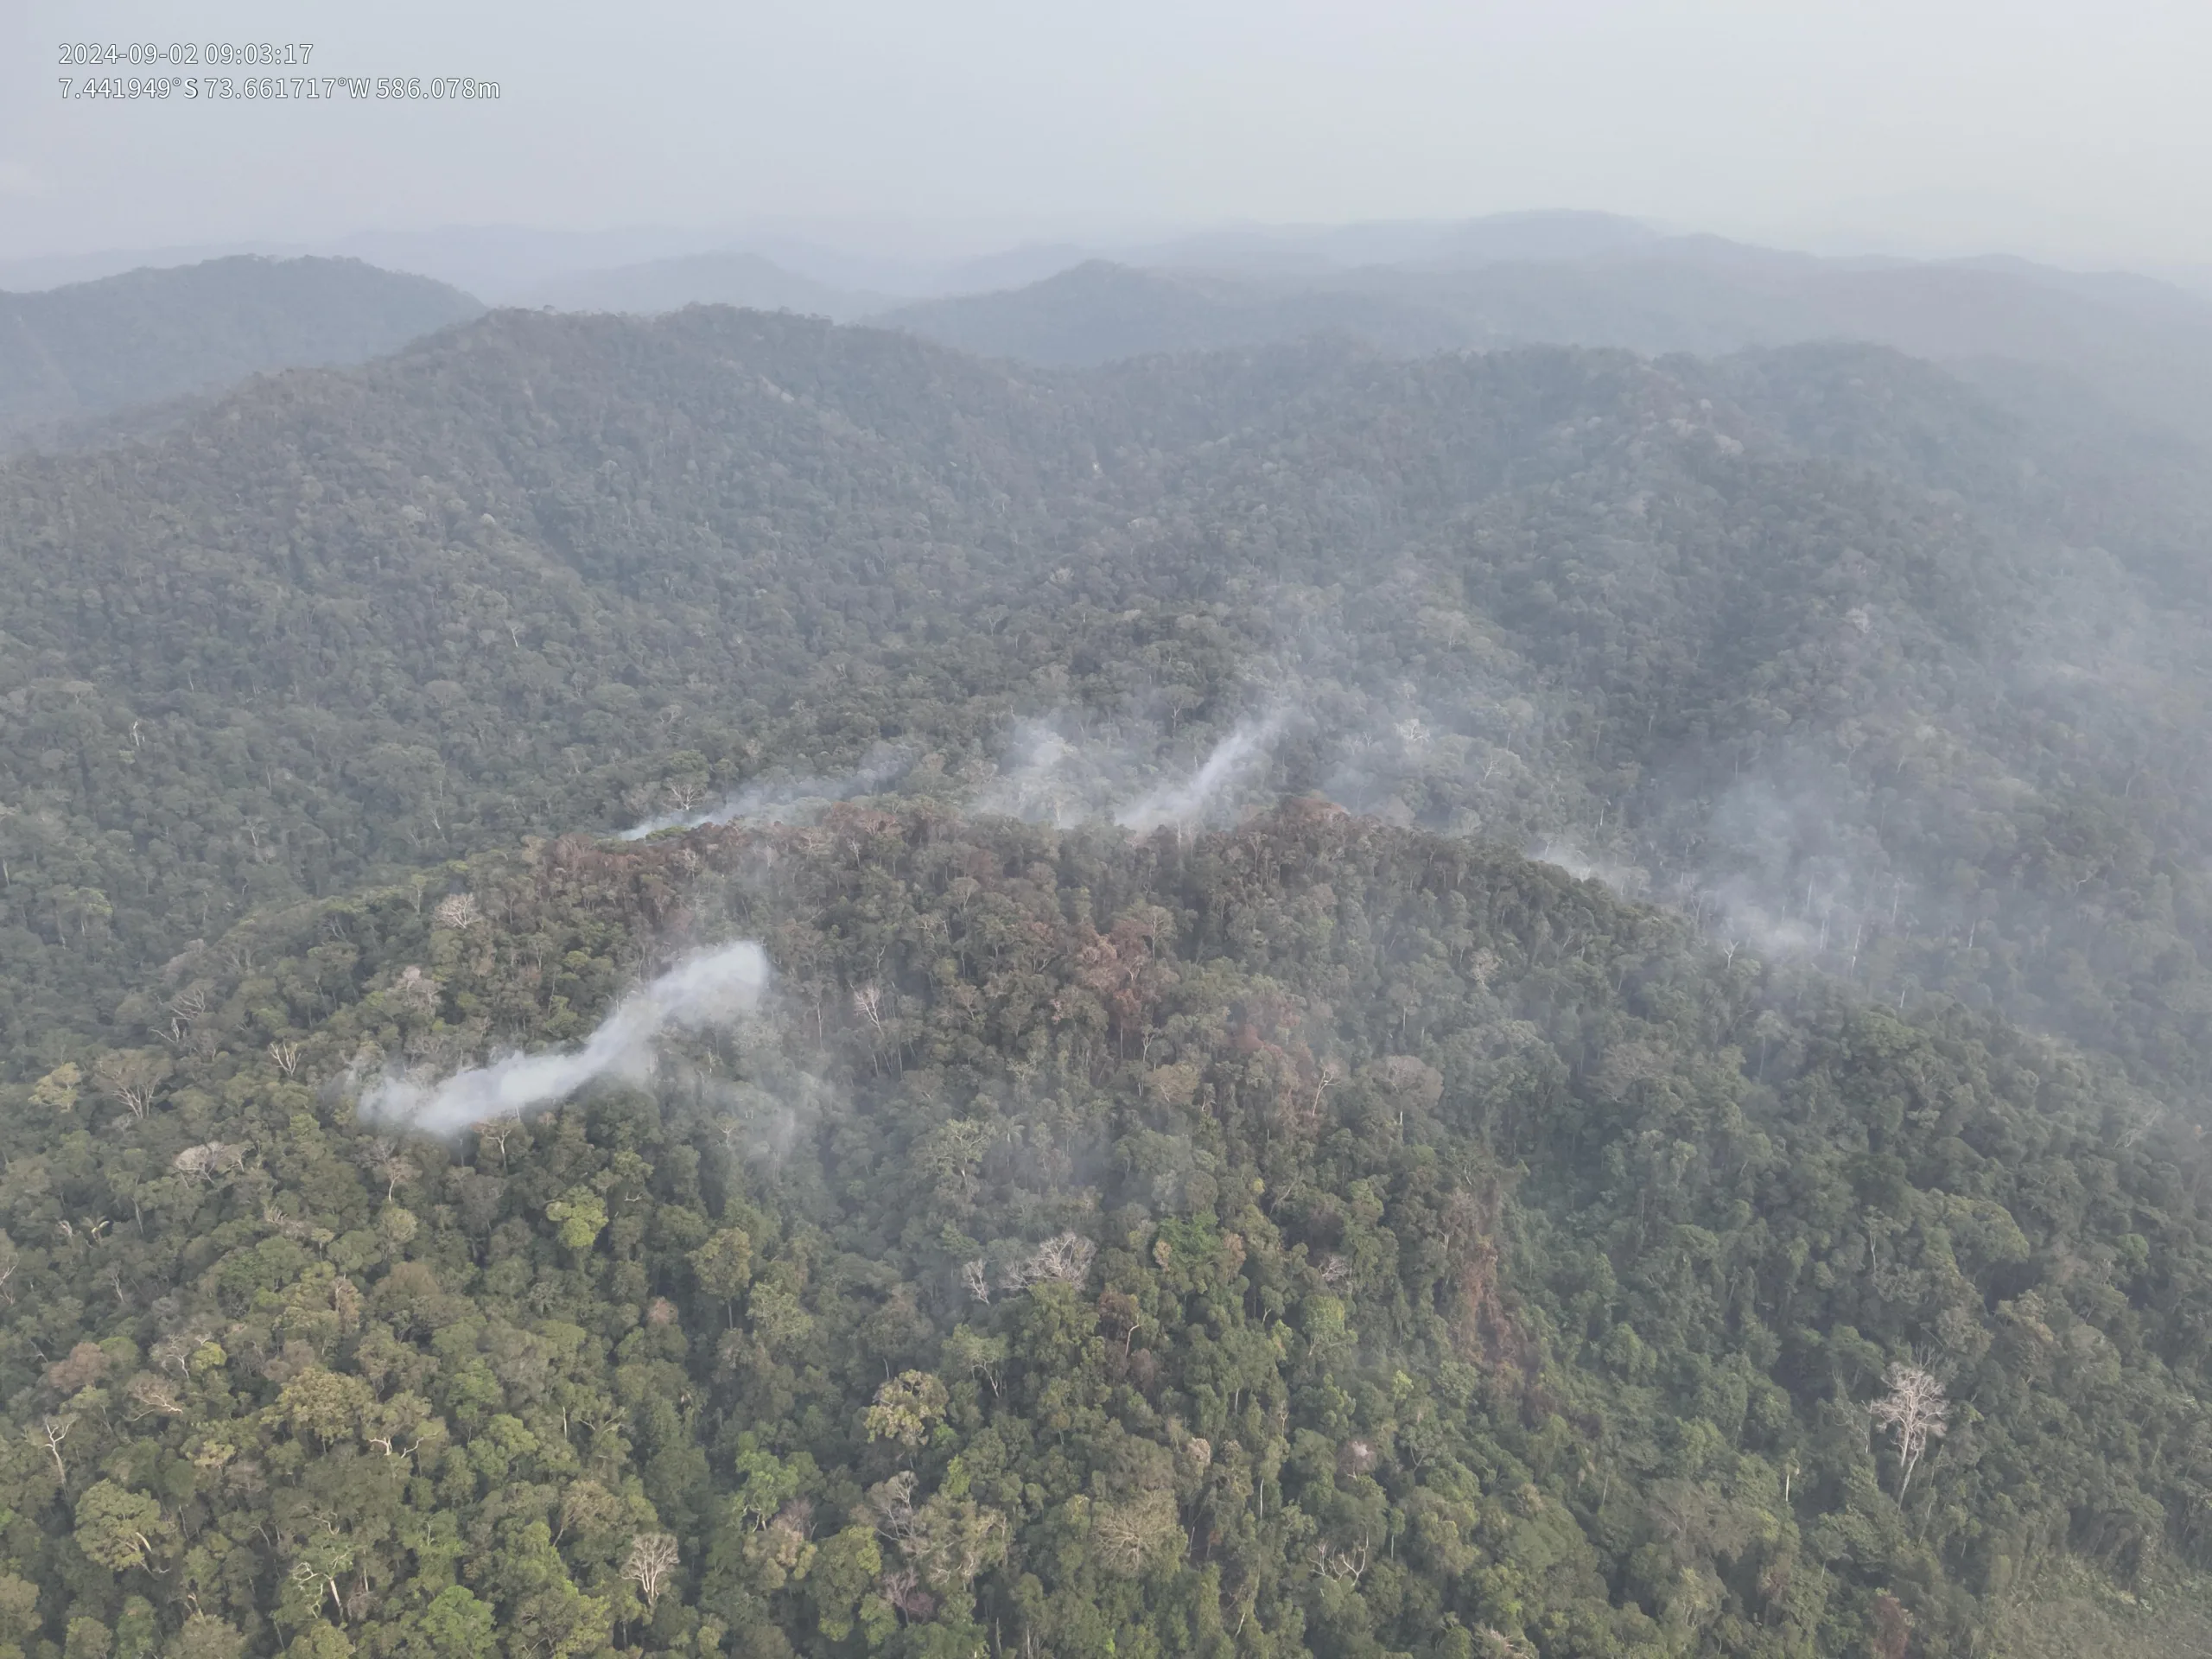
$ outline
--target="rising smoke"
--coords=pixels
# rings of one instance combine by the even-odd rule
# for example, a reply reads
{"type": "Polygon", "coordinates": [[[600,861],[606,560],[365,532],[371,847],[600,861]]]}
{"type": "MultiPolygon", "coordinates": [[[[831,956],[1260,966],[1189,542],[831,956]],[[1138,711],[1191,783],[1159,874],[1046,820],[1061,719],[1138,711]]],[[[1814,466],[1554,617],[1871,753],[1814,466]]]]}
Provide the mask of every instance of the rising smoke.
{"type": "Polygon", "coordinates": [[[1263,785],[1273,747],[1291,721],[1287,711],[1280,709],[1242,721],[1212,747],[1196,768],[1161,781],[1162,755],[1171,746],[1166,733],[1155,730],[1143,741],[1086,738],[1071,732],[1077,717],[1069,713],[1022,721],[1014,728],[998,774],[972,801],[971,811],[1069,828],[1083,823],[1109,822],[1141,833],[1169,825],[1189,827],[1222,820],[1263,785]]]}
{"type": "Polygon", "coordinates": [[[1256,782],[1265,770],[1272,746],[1283,729],[1287,715],[1279,709],[1256,720],[1242,722],[1217,743],[1197,769],[1180,781],[1160,786],[1116,809],[1113,816],[1116,824],[1141,832],[1168,826],[1191,826],[1205,823],[1234,801],[1236,796],[1256,782]]]}
{"type": "Polygon", "coordinates": [[[410,1078],[389,1077],[363,1093],[358,1109],[361,1119],[435,1135],[452,1135],[480,1122],[527,1115],[552,1105],[601,1078],[638,1082],[651,1073],[658,1038],[669,1030],[699,1031],[731,1026],[757,1010],[770,981],[770,964],[759,944],[743,941],[694,953],[620,1002],[577,1051],[509,1055],[485,1067],[471,1068],[431,1085],[410,1078]]]}
{"type": "MultiPolygon", "coordinates": [[[[1217,820],[1262,781],[1272,748],[1290,721],[1287,709],[1279,709],[1238,723],[1185,777],[1158,781],[1167,734],[1155,730],[1148,742],[1102,741],[1073,734],[1079,718],[1069,713],[1020,721],[1008,737],[1000,772],[969,802],[969,810],[1067,827],[1107,820],[1142,833],[1167,825],[1193,826],[1217,820]]],[[[880,794],[911,772],[915,757],[906,749],[880,743],[856,768],[837,776],[757,780],[710,808],[652,817],[621,832],[623,841],[642,840],[657,833],[735,823],[813,823],[833,804],[880,794]]]]}
{"type": "Polygon", "coordinates": [[[1648,870],[1622,860],[1592,855],[1573,837],[1548,838],[1526,854],[1531,859],[1562,868],[1578,880],[1594,880],[1618,895],[1637,901],[1644,898],[1651,882],[1648,870]]]}
{"type": "Polygon", "coordinates": [[[903,748],[879,743],[857,768],[836,777],[755,781],[715,806],[694,812],[665,814],[649,818],[620,833],[622,841],[639,841],[660,831],[743,822],[766,823],[810,822],[835,803],[878,792],[904,774],[912,766],[913,756],[903,748]]]}
{"type": "Polygon", "coordinates": [[[1068,717],[1064,715],[1020,721],[1007,743],[998,773],[977,795],[969,809],[980,815],[1007,817],[1066,829],[1100,815],[1100,804],[1111,793],[1112,779],[1128,766],[1130,757],[1118,749],[1077,740],[1067,732],[1068,717]]]}

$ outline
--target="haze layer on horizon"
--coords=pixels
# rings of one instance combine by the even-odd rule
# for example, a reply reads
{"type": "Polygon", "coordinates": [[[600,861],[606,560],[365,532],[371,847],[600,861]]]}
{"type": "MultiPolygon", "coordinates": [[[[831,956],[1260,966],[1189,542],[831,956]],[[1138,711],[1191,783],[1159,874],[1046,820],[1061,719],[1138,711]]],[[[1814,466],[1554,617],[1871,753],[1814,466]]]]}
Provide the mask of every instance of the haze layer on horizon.
{"type": "Polygon", "coordinates": [[[2057,0],[1882,0],[1821,13],[1743,0],[1563,0],[1556,5],[1136,0],[1109,9],[950,0],[920,9],[879,0],[820,0],[804,7],[646,0],[615,13],[558,0],[342,6],[327,0],[233,0],[219,18],[124,0],[90,22],[73,0],[25,0],[0,36],[0,260],[117,246],[321,240],[355,231],[467,224],[712,226],[780,219],[964,228],[973,243],[1211,223],[1446,219],[1520,209],[1586,207],[1752,239],[1827,249],[1946,255],[2003,250],[2071,264],[2212,263],[2212,105],[2194,84],[2212,52],[2212,10],[2169,0],[2098,8],[2057,0]],[[62,79],[131,74],[495,81],[497,99],[327,97],[231,101],[64,98],[62,79]],[[305,67],[63,65],[64,42],[311,42],[305,67]]]}

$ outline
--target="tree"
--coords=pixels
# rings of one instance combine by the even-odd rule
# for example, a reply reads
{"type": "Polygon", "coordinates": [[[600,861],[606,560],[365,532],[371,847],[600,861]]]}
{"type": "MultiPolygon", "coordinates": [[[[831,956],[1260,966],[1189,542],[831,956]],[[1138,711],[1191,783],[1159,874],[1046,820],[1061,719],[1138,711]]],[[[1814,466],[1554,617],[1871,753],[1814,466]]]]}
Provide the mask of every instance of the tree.
{"type": "Polygon", "coordinates": [[[29,1091],[32,1103],[54,1111],[67,1113],[74,1109],[84,1077],[80,1068],[73,1063],[66,1062],[40,1078],[29,1091]]]}
{"type": "Polygon", "coordinates": [[[333,1624],[317,1620],[308,1624],[295,1638],[287,1650],[287,1659],[350,1659],[354,1650],[353,1642],[344,1630],[333,1624]]]}
{"type": "Polygon", "coordinates": [[[1041,1242],[1027,1256],[1010,1268],[1003,1281],[1006,1288],[1018,1290],[1036,1283],[1058,1283],[1078,1286],[1085,1281],[1098,1251],[1096,1242],[1070,1230],[1041,1242]]]}
{"type": "Polygon", "coordinates": [[[884,1567],[876,1535],[868,1527],[855,1525],[842,1529],[820,1545],[806,1586],[821,1633],[831,1642],[841,1642],[850,1634],[862,1599],[871,1593],[884,1567]]]}
{"type": "Polygon", "coordinates": [[[1103,1322],[1121,1331],[1122,1335],[1122,1352],[1127,1355],[1135,1334],[1146,1323],[1142,1309],[1136,1299],[1126,1292],[1109,1290],[1102,1294],[1098,1304],[1100,1317],[1103,1322]]]}
{"type": "Polygon", "coordinates": [[[750,1435],[741,1438],[734,1460],[734,1471],[741,1483],[731,1505],[744,1522],[756,1529],[766,1529],[774,1516],[817,1473],[812,1458],[804,1453],[787,1462],[751,1442],[750,1435]]]}
{"type": "Polygon", "coordinates": [[[961,1268],[961,1281],[963,1287],[975,1300],[988,1306],[992,1300],[988,1262],[978,1257],[965,1262],[961,1268]]]}
{"type": "Polygon", "coordinates": [[[156,1500],[103,1478],[87,1490],[76,1505],[75,1540],[87,1558],[115,1572],[142,1566],[172,1530],[156,1500]]]}
{"type": "Polygon", "coordinates": [[[511,1113],[481,1121],[471,1125],[480,1143],[492,1144],[499,1152],[502,1169],[505,1167],[509,1141],[519,1136],[527,1139],[522,1121],[518,1116],[511,1113]]]}
{"type": "Polygon", "coordinates": [[[732,1318],[731,1308],[751,1281],[752,1246],[750,1237],[741,1228],[730,1227],[717,1230],[702,1244],[690,1253],[688,1258],[702,1294],[724,1304],[726,1319],[732,1318]]]}
{"type": "Polygon", "coordinates": [[[61,1659],[108,1659],[113,1645],[112,1633],[107,1625],[97,1618],[74,1618],[67,1624],[61,1659]]]}
{"type": "Polygon", "coordinates": [[[27,1436],[41,1445],[54,1463],[57,1481],[66,1486],[67,1476],[60,1449],[77,1419],[73,1412],[57,1414],[43,1414],[36,1427],[27,1431],[27,1436]]]}
{"type": "Polygon", "coordinates": [[[563,1491],[558,1510],[559,1524],[552,1536],[556,1544],[572,1531],[585,1536],[614,1527],[626,1511],[622,1501],[595,1480],[586,1478],[571,1482],[563,1491]]]}
{"type": "Polygon", "coordinates": [[[876,1391],[874,1401],[863,1414],[863,1427],[869,1440],[891,1440],[910,1452],[920,1447],[931,1425],[942,1416],[950,1398],[943,1382],[935,1375],[910,1370],[883,1383],[876,1391]]]}
{"type": "Polygon", "coordinates": [[[64,1357],[46,1368],[45,1379],[48,1385],[60,1392],[70,1395],[96,1383],[106,1376],[113,1363],[113,1357],[102,1346],[89,1341],[81,1341],[74,1344],[64,1357]]]}
{"type": "Polygon", "coordinates": [[[178,1395],[176,1386],[168,1379],[151,1372],[140,1372],[130,1379],[124,1389],[126,1396],[144,1413],[168,1416],[183,1414],[185,1408],[178,1395]]]}
{"type": "Polygon", "coordinates": [[[361,1378],[310,1366],[289,1381],[279,1394],[278,1408],[296,1433],[310,1434],[325,1447],[359,1432],[364,1413],[375,1403],[374,1394],[361,1378]]]}
{"type": "Polygon", "coordinates": [[[941,1595],[955,1589],[965,1589],[983,1567],[1003,1559],[1006,1549],[1006,1516],[969,1499],[950,1500],[939,1493],[918,1510],[900,1547],[926,1585],[941,1595]]]}
{"type": "Polygon", "coordinates": [[[604,1198],[588,1188],[574,1188],[546,1206],[546,1217],[558,1224],[561,1243],[580,1257],[588,1253],[609,1219],[604,1198]]]}
{"type": "Polygon", "coordinates": [[[385,1180],[385,1200],[391,1202],[397,1185],[415,1179],[419,1172],[415,1162],[403,1154],[393,1141],[379,1137],[363,1149],[363,1161],[372,1173],[385,1180]]]}
{"type": "Polygon", "coordinates": [[[176,1154],[172,1160],[172,1167],[189,1179],[204,1183],[212,1182],[223,1174],[244,1169],[245,1147],[216,1141],[185,1148],[176,1154]]]}
{"type": "Polygon", "coordinates": [[[1090,1525],[1093,1552],[1109,1572],[1132,1577],[1171,1540],[1180,1542],[1182,1533],[1173,1494],[1166,1491],[1149,1491],[1125,1502],[1102,1504],[1095,1507],[1090,1525]]]}
{"type": "Polygon", "coordinates": [[[434,1597],[417,1618],[418,1628],[435,1659],[487,1659],[497,1651],[497,1626],[494,1609],[461,1585],[448,1586],[434,1597]]]}
{"type": "Polygon", "coordinates": [[[1945,1433],[1948,1403],[1944,1385],[1931,1372],[1897,1361],[1888,1369],[1889,1392],[1868,1408],[1877,1425],[1891,1429],[1896,1438],[1900,1465],[1897,1499],[1902,1506],[1908,1486],[1929,1440],[1945,1433]]]}
{"type": "Polygon", "coordinates": [[[37,1586],[13,1573],[0,1573],[0,1643],[18,1647],[37,1629],[37,1586]]]}
{"type": "Polygon", "coordinates": [[[651,1615],[668,1576],[674,1572],[679,1562],[677,1540],[664,1533],[647,1533],[634,1537],[621,1569],[623,1577],[637,1585],[651,1615]]]}
{"type": "Polygon", "coordinates": [[[999,1392],[999,1373],[1008,1357],[1011,1344],[1004,1335],[985,1334],[964,1324],[957,1326],[944,1343],[944,1359],[968,1373],[982,1376],[988,1383],[995,1396],[999,1392]]]}
{"type": "Polygon", "coordinates": [[[105,1054],[95,1063],[93,1074],[96,1081],[124,1105],[134,1119],[143,1120],[149,1110],[160,1085],[169,1074],[170,1064],[160,1055],[144,1050],[117,1050],[105,1054]]]}
{"type": "Polygon", "coordinates": [[[183,1620],[174,1649],[175,1659],[237,1659],[245,1643],[243,1636],[233,1627],[213,1615],[194,1612],[183,1620]]]}

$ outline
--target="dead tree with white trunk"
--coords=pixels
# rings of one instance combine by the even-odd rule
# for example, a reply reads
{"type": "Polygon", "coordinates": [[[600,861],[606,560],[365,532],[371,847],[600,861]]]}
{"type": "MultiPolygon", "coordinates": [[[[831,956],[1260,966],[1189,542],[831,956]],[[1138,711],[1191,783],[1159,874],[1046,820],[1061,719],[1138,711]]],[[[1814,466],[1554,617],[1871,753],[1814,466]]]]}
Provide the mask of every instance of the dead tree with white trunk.
{"type": "Polygon", "coordinates": [[[1875,1425],[1891,1430],[1896,1437],[1900,1464],[1897,1500],[1902,1506],[1910,1482],[1930,1440],[1946,1433],[1948,1404],[1945,1386],[1935,1375],[1920,1368],[1897,1361],[1888,1370],[1889,1393],[1869,1406],[1875,1425]]]}

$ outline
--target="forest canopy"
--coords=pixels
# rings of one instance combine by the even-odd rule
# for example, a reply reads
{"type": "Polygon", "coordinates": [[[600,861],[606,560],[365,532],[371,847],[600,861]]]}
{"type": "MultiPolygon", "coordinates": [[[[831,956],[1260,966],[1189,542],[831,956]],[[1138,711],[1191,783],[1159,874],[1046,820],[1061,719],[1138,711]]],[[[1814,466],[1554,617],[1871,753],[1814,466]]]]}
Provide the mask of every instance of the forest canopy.
{"type": "Polygon", "coordinates": [[[562,1659],[565,1656],[1557,1656],[2036,1653],[2063,1630],[2109,1651],[2172,1651],[2209,1622],[2203,1096],[2210,1065],[2202,476],[2189,443],[2104,422],[2047,376],[1823,345],[1701,359],[1557,347],[1399,359],[1325,340],[1057,372],[990,363],[896,334],[705,307],[647,321],[494,312],[365,366],[270,375],[138,439],[0,467],[0,1659],[562,1659]]]}
{"type": "Polygon", "coordinates": [[[2206,1082],[2205,582],[2193,549],[2212,515],[2186,445],[2088,441],[2025,393],[2003,404],[1927,365],[1868,348],[1807,346],[1707,363],[1551,349],[1402,362],[1320,344],[1052,376],[992,366],[895,335],[704,308],[649,321],[500,313],[363,370],[275,378],[152,442],[14,464],[1,499],[0,1039],[42,1071],[101,1029],[145,975],[251,910],[542,833],[620,828],[815,780],[906,768],[911,790],[976,804],[1043,730],[1120,766],[1131,790],[1187,772],[1243,725],[1280,715],[1250,798],[1314,788],[1357,810],[1540,850],[1683,907],[1763,950],[1806,957],[1890,1002],[1936,989],[2116,1055],[2144,1084],[2182,1099],[2206,1082]]]}
{"type": "Polygon", "coordinates": [[[1816,977],[1761,965],[1541,864],[1302,804],[1225,836],[1128,837],[842,806],[817,829],[702,830],[618,851],[574,837],[251,924],[181,969],[171,1001],[193,1010],[181,1048],[147,1029],[92,1070],[10,1090],[3,1356],[16,1430],[5,1468],[20,1638],[67,1622],[73,1643],[183,1641],[364,1651],[797,1651],[1802,1653],[1891,1642],[1960,1653],[2063,1551],[2142,1587],[2196,1554],[2207,1459],[2202,1147],[2144,1126],[2116,1080],[1955,1006],[1885,1014],[1816,977]],[[575,1043],[623,982],[732,934],[763,939],[779,969],[772,1005],[664,1044],[651,1071],[531,1121],[490,1119],[447,1141],[397,1135],[354,1117],[362,1082],[393,1067],[442,1077],[490,1046],[575,1043]]]}

